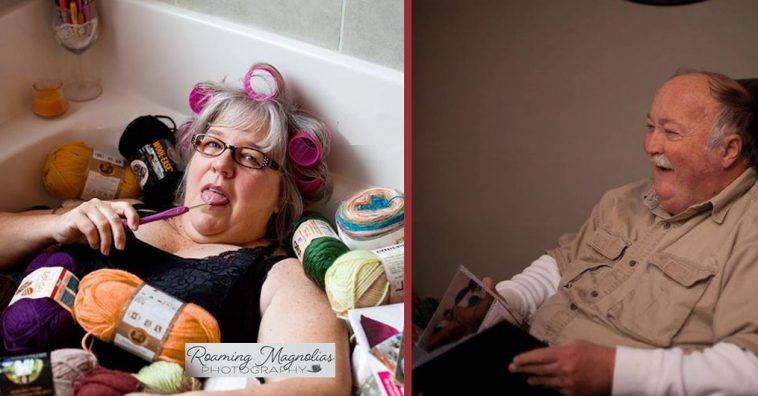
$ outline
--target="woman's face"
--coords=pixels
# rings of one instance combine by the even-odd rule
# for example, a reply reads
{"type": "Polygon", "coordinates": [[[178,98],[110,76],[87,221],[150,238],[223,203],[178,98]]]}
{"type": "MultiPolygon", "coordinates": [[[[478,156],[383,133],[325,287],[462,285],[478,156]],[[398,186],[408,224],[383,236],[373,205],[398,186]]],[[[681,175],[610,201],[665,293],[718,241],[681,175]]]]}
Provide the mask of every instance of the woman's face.
{"type": "MultiPolygon", "coordinates": [[[[187,169],[184,205],[191,206],[204,203],[208,204],[192,210],[180,217],[185,232],[197,243],[222,243],[242,246],[265,237],[267,224],[273,213],[278,212],[281,183],[281,173],[270,168],[253,169],[244,167],[235,162],[231,149],[227,149],[217,157],[211,157],[195,151],[187,169]]],[[[253,131],[241,130],[224,127],[211,127],[207,133],[232,146],[258,148],[257,143],[266,136],[263,130],[253,131]]]]}

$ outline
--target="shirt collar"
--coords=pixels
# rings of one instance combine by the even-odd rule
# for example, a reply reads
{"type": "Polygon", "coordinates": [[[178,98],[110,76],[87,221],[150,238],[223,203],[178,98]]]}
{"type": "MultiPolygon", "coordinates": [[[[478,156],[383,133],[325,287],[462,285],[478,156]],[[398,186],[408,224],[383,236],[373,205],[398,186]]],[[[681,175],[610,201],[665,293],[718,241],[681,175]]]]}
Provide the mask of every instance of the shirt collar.
{"type": "Polygon", "coordinates": [[[755,184],[757,177],[756,172],[751,166],[719,193],[707,201],[693,205],[677,215],[672,216],[659,205],[659,200],[656,194],[652,183],[643,191],[642,196],[643,203],[648,207],[653,214],[664,219],[675,221],[687,219],[705,210],[711,209],[711,218],[719,224],[723,223],[725,217],[731,205],[730,204],[745,193],[755,184]]]}

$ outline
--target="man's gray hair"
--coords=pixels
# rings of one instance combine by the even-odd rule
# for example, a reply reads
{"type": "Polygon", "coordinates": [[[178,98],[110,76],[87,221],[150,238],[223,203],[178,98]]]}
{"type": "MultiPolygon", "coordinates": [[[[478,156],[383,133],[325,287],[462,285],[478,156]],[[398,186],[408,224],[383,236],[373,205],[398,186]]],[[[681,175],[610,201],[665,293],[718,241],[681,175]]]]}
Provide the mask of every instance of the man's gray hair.
{"type": "Polygon", "coordinates": [[[708,79],[711,95],[719,105],[708,140],[707,146],[708,150],[714,150],[725,135],[732,133],[738,134],[742,141],[742,148],[741,155],[747,166],[756,167],[758,159],[758,145],[757,132],[755,127],[756,109],[755,100],[746,88],[736,81],[722,74],[712,72],[692,70],[678,71],[676,76],[697,74],[702,75],[708,79]]]}

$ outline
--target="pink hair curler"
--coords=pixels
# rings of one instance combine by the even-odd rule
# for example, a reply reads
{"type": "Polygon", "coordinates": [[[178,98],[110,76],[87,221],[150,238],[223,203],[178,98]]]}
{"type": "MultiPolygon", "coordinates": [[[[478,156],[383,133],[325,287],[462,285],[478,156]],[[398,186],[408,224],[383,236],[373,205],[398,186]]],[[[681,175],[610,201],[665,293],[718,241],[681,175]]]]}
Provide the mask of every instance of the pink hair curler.
{"type": "Polygon", "coordinates": [[[320,143],[311,135],[304,131],[298,131],[290,140],[287,147],[287,151],[289,156],[292,161],[301,166],[308,167],[314,165],[319,159],[321,154],[320,143]]]}
{"type": "Polygon", "coordinates": [[[199,85],[195,85],[190,92],[189,97],[189,105],[194,114],[199,114],[205,106],[207,102],[211,97],[211,93],[204,89],[199,85]]]}
{"type": "Polygon", "coordinates": [[[266,66],[253,66],[246,74],[243,81],[243,86],[249,97],[255,101],[262,102],[269,100],[278,94],[278,84],[274,70],[266,66]],[[262,94],[255,91],[251,85],[251,80],[255,77],[260,78],[267,82],[272,91],[267,94],[262,94]],[[262,75],[267,73],[270,78],[270,82],[262,75]],[[260,72],[257,75],[256,72],[260,72]]]}
{"type": "Polygon", "coordinates": [[[295,180],[298,187],[302,192],[311,192],[319,188],[323,182],[321,178],[305,176],[296,171],[294,175],[295,176],[295,180]]]}

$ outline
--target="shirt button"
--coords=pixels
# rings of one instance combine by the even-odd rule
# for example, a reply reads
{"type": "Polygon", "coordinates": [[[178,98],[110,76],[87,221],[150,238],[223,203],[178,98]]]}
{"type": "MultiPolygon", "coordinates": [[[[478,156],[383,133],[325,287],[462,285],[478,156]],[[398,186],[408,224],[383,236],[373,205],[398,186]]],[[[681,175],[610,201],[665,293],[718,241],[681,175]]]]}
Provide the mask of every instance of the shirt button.
{"type": "Polygon", "coordinates": [[[667,222],[663,224],[664,229],[669,229],[671,225],[671,224],[667,222]]]}
{"type": "Polygon", "coordinates": [[[597,291],[593,290],[591,293],[591,296],[594,297],[598,297],[599,293],[597,291]]]}
{"type": "Polygon", "coordinates": [[[636,260],[632,260],[628,262],[629,266],[633,267],[637,264],[636,260]]]}
{"type": "Polygon", "coordinates": [[[570,303],[570,309],[573,310],[577,310],[578,308],[576,304],[572,303],[571,305],[570,303]]]}

